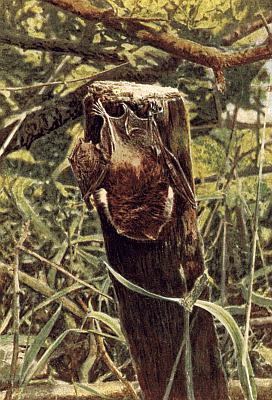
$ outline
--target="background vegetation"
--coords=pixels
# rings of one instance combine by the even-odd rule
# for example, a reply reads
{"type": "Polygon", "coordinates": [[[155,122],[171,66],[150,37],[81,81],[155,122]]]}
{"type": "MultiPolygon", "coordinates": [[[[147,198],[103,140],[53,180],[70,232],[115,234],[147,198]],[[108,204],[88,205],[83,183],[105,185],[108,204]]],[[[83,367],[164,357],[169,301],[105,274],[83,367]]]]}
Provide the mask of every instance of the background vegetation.
{"type": "MultiPolygon", "coordinates": [[[[271,101],[266,112],[270,76],[272,69],[271,62],[264,61],[226,70],[226,89],[223,94],[219,92],[212,69],[185,61],[179,61],[174,67],[166,53],[105,27],[102,23],[90,22],[56,8],[46,2],[33,0],[26,1],[0,0],[0,114],[1,122],[0,137],[8,125],[26,111],[32,111],[74,91],[82,82],[14,91],[3,88],[33,85],[50,80],[66,81],[92,75],[128,60],[139,73],[148,67],[149,73],[146,81],[179,88],[184,95],[189,108],[192,128],[192,152],[197,195],[199,202],[199,226],[204,239],[207,266],[212,279],[212,300],[226,306],[243,330],[245,322],[245,306],[252,246],[260,140],[265,121],[267,140],[259,212],[257,251],[253,291],[250,338],[250,355],[256,377],[272,378],[272,335],[271,294],[272,260],[271,143],[271,101]]],[[[19,267],[19,341],[20,359],[48,321],[50,326],[42,334],[43,342],[36,346],[37,354],[28,354],[30,360],[24,361],[20,376],[21,382],[26,382],[36,375],[45,378],[52,377],[70,382],[101,382],[119,378],[118,369],[129,380],[135,379],[128,352],[118,323],[111,285],[103,264],[106,257],[97,214],[86,209],[72,175],[67,159],[76,140],[83,135],[83,118],[78,118],[34,142],[29,149],[22,148],[7,155],[1,162],[0,193],[0,355],[0,383],[3,388],[8,378],[13,345],[11,335],[14,329],[12,309],[14,294],[12,265],[19,267]],[[33,372],[34,358],[43,354],[59,335],[70,329],[92,329],[110,335],[105,341],[106,351],[103,342],[94,334],[71,330],[38,371],[33,372]],[[58,269],[60,265],[74,276],[85,282],[78,282],[58,269]],[[94,293],[87,284],[94,286],[111,298],[94,293]],[[58,319],[52,319],[57,311],[58,319]]],[[[258,13],[271,14],[271,1],[235,0],[230,1],[152,0],[96,0],[90,4],[103,8],[111,8],[121,17],[157,18],[161,20],[149,22],[156,28],[199,43],[220,48],[228,43],[228,36],[238,27],[253,23],[258,13]]],[[[230,378],[237,378],[235,357],[231,341],[219,323],[218,330],[224,365],[230,378]]],[[[231,44],[233,50],[266,41],[267,33],[264,27],[231,44]]]]}

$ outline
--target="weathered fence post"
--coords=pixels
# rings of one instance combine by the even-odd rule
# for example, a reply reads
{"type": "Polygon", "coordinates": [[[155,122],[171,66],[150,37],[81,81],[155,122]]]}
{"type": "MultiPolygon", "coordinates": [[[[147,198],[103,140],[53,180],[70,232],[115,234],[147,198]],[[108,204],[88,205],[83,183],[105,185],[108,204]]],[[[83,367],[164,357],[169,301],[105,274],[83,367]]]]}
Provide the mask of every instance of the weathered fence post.
{"type": "MultiPolygon", "coordinates": [[[[122,82],[105,81],[93,83],[84,102],[86,125],[85,142],[78,145],[71,156],[71,163],[87,204],[89,196],[93,192],[101,221],[108,259],[111,266],[127,279],[150,291],[166,296],[180,297],[192,289],[195,281],[204,271],[200,239],[198,234],[196,213],[192,197],[193,186],[188,119],[182,98],[176,89],[122,82]]],[[[140,385],[146,400],[162,400],[182,340],[184,327],[184,310],[175,304],[145,297],[129,290],[113,279],[114,286],[118,300],[121,323],[127,339],[140,385]]],[[[194,308],[191,317],[191,336],[194,393],[196,400],[228,400],[227,385],[221,365],[213,319],[207,312],[194,308]]],[[[184,360],[184,353],[179,362],[169,400],[187,400],[184,360]]],[[[208,291],[205,287],[201,298],[208,298],[208,291]]]]}

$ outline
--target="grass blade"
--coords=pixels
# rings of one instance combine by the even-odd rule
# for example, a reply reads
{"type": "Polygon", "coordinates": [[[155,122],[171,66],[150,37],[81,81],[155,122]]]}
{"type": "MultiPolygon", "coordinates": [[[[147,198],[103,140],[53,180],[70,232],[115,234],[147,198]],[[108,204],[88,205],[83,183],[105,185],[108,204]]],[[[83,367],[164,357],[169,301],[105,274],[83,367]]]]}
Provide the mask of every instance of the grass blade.
{"type": "Polygon", "coordinates": [[[44,344],[45,341],[48,337],[52,329],[60,314],[61,310],[62,307],[60,306],[50,319],[41,330],[33,342],[30,346],[25,355],[24,360],[22,367],[20,371],[20,375],[19,380],[20,384],[25,383],[25,380],[28,373],[33,364],[38,353],[44,344]]]}
{"type": "Polygon", "coordinates": [[[239,378],[245,395],[248,400],[257,400],[257,395],[253,372],[250,360],[248,354],[246,356],[246,364],[243,363],[244,345],[244,339],[239,327],[231,315],[219,305],[206,301],[201,300],[197,300],[195,305],[211,313],[214,317],[218,319],[226,329],[230,335],[234,346],[237,357],[238,368],[239,378]]]}
{"type": "Polygon", "coordinates": [[[181,304],[181,300],[180,298],[168,297],[156,294],[145,289],[131,282],[125,278],[113,269],[109,264],[104,261],[104,263],[112,275],[121,283],[126,287],[132,291],[154,299],[173,302],[180,304],[181,304]]]}
{"type": "Polygon", "coordinates": [[[109,315],[105,313],[96,311],[92,311],[88,316],[89,318],[93,318],[102,322],[111,328],[111,329],[117,336],[121,341],[125,342],[125,338],[121,330],[120,324],[118,319],[116,318],[114,318],[109,315]]]}

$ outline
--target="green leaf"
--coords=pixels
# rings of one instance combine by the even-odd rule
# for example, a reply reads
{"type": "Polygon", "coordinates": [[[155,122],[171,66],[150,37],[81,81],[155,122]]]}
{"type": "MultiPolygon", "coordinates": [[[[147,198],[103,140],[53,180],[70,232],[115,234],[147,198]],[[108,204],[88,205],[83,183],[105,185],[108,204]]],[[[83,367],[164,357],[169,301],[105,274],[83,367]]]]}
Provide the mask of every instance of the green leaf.
{"type": "MultiPolygon", "coordinates": [[[[252,292],[252,297],[251,299],[253,304],[257,305],[261,307],[270,308],[272,308],[272,298],[269,298],[265,296],[259,294],[255,292],[252,292]]],[[[248,295],[247,294],[247,289],[244,287],[242,287],[242,293],[245,300],[247,300],[248,295]]]]}
{"type": "Polygon", "coordinates": [[[105,313],[96,311],[92,311],[88,316],[89,318],[93,318],[102,322],[111,328],[111,329],[117,336],[121,341],[125,342],[125,338],[121,330],[120,323],[118,319],[116,318],[114,318],[105,313]]]}
{"type": "Polygon", "coordinates": [[[236,305],[232,306],[225,306],[224,309],[232,315],[245,315],[245,311],[246,309],[245,305],[236,305]]]}
{"type": "Polygon", "coordinates": [[[91,252],[95,252],[95,254],[99,254],[96,256],[99,258],[105,256],[106,253],[104,248],[96,246],[97,245],[84,245],[84,250],[88,251],[88,255],[90,251],[91,252]]]}
{"type": "Polygon", "coordinates": [[[91,242],[95,242],[104,243],[104,240],[103,235],[99,234],[91,234],[93,235],[80,236],[70,242],[73,244],[80,243],[91,242]]]}
{"type": "Polygon", "coordinates": [[[71,330],[67,330],[60,335],[48,348],[43,355],[36,364],[31,367],[33,368],[28,368],[27,372],[25,375],[24,384],[28,384],[28,383],[34,375],[35,374],[43,369],[48,360],[51,355],[55,350],[61,343],[70,331],[76,331],[72,329],[71,330]]]}
{"type": "Polygon", "coordinates": [[[27,375],[33,364],[38,353],[44,344],[60,314],[62,306],[60,306],[50,319],[41,330],[33,342],[30,346],[25,355],[23,364],[21,370],[20,369],[19,380],[20,384],[25,383],[27,375]]]}
{"type": "MultiPolygon", "coordinates": [[[[272,274],[272,266],[270,265],[268,265],[255,271],[254,276],[254,280],[259,279],[257,278],[267,277],[271,272],[272,274]]],[[[242,280],[240,284],[243,286],[244,286],[248,283],[249,279],[249,275],[246,275],[242,280]]]]}
{"type": "Polygon", "coordinates": [[[216,191],[218,192],[210,193],[207,195],[201,195],[197,196],[197,201],[204,201],[217,200],[221,200],[225,197],[224,196],[222,192],[223,191],[216,191]]]}
{"type": "Polygon", "coordinates": [[[126,287],[132,291],[154,299],[159,300],[174,302],[180,304],[181,304],[181,299],[179,298],[168,297],[156,294],[145,289],[131,282],[118,273],[104,261],[104,263],[113,276],[121,283],[126,287]]]}
{"type": "Polygon", "coordinates": [[[211,313],[215,317],[219,320],[226,329],[230,335],[234,346],[237,357],[238,368],[239,378],[245,395],[248,400],[257,400],[256,384],[255,386],[254,376],[250,360],[248,354],[246,356],[246,363],[244,366],[242,362],[244,351],[244,343],[243,336],[237,324],[231,315],[219,305],[207,301],[201,300],[197,300],[195,305],[211,313]]]}
{"type": "Polygon", "coordinates": [[[97,267],[98,267],[100,262],[99,258],[85,251],[80,248],[78,248],[77,251],[78,255],[79,255],[89,263],[94,266],[97,267]]]}

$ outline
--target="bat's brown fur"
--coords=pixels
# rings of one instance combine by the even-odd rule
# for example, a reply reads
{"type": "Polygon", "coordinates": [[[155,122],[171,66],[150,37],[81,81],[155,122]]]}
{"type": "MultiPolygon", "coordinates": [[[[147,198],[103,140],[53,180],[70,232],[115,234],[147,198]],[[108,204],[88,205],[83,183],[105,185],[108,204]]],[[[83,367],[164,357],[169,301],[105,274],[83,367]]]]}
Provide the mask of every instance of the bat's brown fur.
{"type": "Polygon", "coordinates": [[[81,142],[77,145],[70,158],[73,170],[85,200],[88,206],[90,194],[94,194],[95,200],[98,206],[102,206],[109,220],[119,234],[123,235],[136,240],[156,240],[166,223],[170,221],[172,216],[174,200],[174,191],[194,205],[193,193],[179,164],[170,151],[164,148],[157,126],[152,116],[148,118],[139,118],[124,104],[125,113],[119,118],[110,117],[99,100],[93,107],[93,114],[103,118],[99,145],[81,142]]]}
{"type": "Polygon", "coordinates": [[[163,227],[171,218],[173,207],[173,192],[169,185],[168,179],[164,175],[161,165],[157,163],[154,158],[150,157],[143,157],[138,168],[127,162],[121,163],[117,166],[111,166],[105,188],[106,192],[101,196],[101,191],[96,198],[99,204],[103,203],[107,214],[110,220],[120,234],[139,240],[153,240],[157,239],[163,227]],[[102,196],[106,196],[107,204],[104,197],[102,196]]]}

